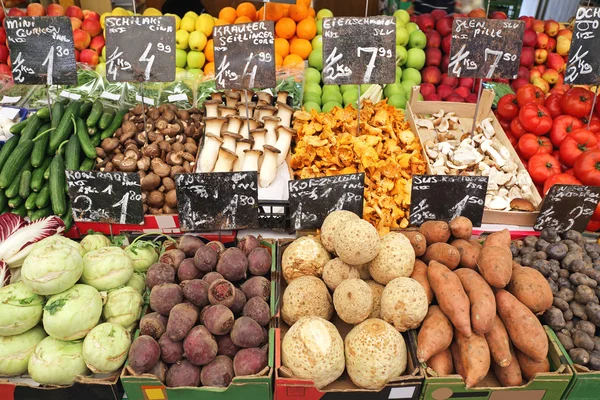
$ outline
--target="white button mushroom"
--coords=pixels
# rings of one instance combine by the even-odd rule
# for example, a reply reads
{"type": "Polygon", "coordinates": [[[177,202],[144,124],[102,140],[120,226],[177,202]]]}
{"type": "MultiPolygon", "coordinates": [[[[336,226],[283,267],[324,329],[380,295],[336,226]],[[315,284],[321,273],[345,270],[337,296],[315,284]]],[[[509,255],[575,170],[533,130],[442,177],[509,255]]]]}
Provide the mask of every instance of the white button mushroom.
{"type": "Polygon", "coordinates": [[[219,150],[218,158],[214,168],[214,172],[231,172],[233,164],[237,156],[235,153],[222,147],[219,150]]]}
{"type": "Polygon", "coordinates": [[[278,137],[275,146],[277,148],[280,150],[277,160],[277,164],[278,166],[284,163],[289,152],[291,146],[291,142],[296,132],[294,129],[282,126],[278,126],[277,131],[278,137]]]}
{"type": "Polygon", "coordinates": [[[277,157],[280,152],[277,148],[266,144],[263,146],[264,152],[264,156],[261,167],[260,165],[259,182],[260,186],[264,188],[269,187],[275,178],[277,167],[277,157]]]}
{"type": "Polygon", "coordinates": [[[213,170],[219,154],[219,150],[224,140],[217,135],[208,133],[205,136],[204,142],[202,150],[200,154],[198,166],[200,172],[212,172],[213,170]]]}
{"type": "Polygon", "coordinates": [[[251,139],[241,139],[237,142],[236,149],[236,154],[238,158],[235,161],[233,167],[233,171],[236,172],[242,171],[243,166],[245,158],[245,151],[251,149],[252,143],[251,139]]]}

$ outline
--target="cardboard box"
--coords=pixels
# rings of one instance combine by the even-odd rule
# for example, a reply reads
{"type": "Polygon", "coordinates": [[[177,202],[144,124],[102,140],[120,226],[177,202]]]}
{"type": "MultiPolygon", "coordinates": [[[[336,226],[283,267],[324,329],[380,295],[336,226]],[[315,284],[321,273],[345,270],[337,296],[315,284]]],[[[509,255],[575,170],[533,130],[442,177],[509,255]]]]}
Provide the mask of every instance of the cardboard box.
{"type": "MultiPolygon", "coordinates": [[[[409,341],[407,335],[403,334],[407,347],[407,366],[403,375],[391,381],[380,391],[361,389],[354,385],[345,371],[340,378],[323,389],[319,390],[314,386],[314,382],[306,379],[295,378],[291,372],[281,364],[281,341],[290,327],[280,318],[281,296],[286,285],[281,273],[281,257],[285,249],[293,240],[283,239],[278,242],[277,284],[276,291],[277,300],[275,304],[277,308],[275,336],[276,351],[275,370],[275,400],[315,400],[324,397],[329,399],[333,398],[341,400],[409,399],[416,400],[420,398],[423,381],[423,376],[416,358],[416,348],[409,341]]],[[[339,331],[343,339],[350,330],[353,326],[345,323],[335,315],[332,321],[339,331]]]]}
{"type": "MultiPolygon", "coordinates": [[[[548,356],[551,372],[538,374],[527,384],[517,387],[500,387],[499,383],[491,370],[487,377],[476,387],[467,389],[461,375],[452,375],[444,377],[438,377],[425,363],[421,364],[425,377],[425,383],[423,389],[423,400],[440,400],[460,398],[468,398],[472,400],[486,399],[493,400],[561,400],[573,377],[573,373],[566,358],[562,352],[555,334],[549,327],[545,327],[549,342],[549,351],[548,356]]],[[[409,338],[416,345],[416,334],[409,338]]],[[[571,397],[576,400],[580,397],[571,397]]]]}
{"type": "Polygon", "coordinates": [[[599,392],[600,388],[600,371],[593,371],[586,367],[574,363],[561,343],[557,340],[558,345],[564,357],[573,371],[573,377],[562,399],[585,400],[597,400],[600,396],[599,392]]]}

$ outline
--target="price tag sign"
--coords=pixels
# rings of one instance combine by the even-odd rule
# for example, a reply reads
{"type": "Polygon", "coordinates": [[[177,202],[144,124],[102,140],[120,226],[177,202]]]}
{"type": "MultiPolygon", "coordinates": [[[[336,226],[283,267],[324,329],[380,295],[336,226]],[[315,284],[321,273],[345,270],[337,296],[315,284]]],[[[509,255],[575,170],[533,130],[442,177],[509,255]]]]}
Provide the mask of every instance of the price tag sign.
{"type": "Polygon", "coordinates": [[[216,73],[215,77],[217,90],[232,89],[274,88],[276,85],[274,21],[260,21],[251,23],[230,25],[215,26],[213,30],[216,73]]]}
{"type": "Polygon", "coordinates": [[[170,82],[175,80],[175,70],[176,66],[175,59],[176,50],[175,31],[175,18],[171,16],[157,17],[135,16],[131,17],[109,17],[105,18],[106,42],[106,77],[111,82],[170,82]]]}
{"type": "Polygon", "coordinates": [[[135,173],[109,172],[83,171],[75,171],[67,170],[66,172],[69,195],[72,201],[73,216],[76,221],[113,223],[124,224],[142,224],[144,220],[140,179],[139,174],[135,173]]]}
{"type": "Polygon", "coordinates": [[[292,222],[296,230],[305,229],[319,229],[327,215],[336,210],[345,210],[353,212],[362,217],[363,213],[364,191],[364,173],[298,180],[288,181],[290,210],[292,222]]]}
{"type": "Polygon", "coordinates": [[[595,85],[600,83],[600,53],[597,49],[598,39],[597,37],[600,32],[600,7],[580,7],[577,11],[575,25],[572,37],[567,66],[564,80],[566,84],[591,84],[595,85]]]}
{"type": "Polygon", "coordinates": [[[186,231],[202,231],[248,229],[258,228],[258,172],[233,172],[231,173],[204,173],[180,174],[175,176],[176,191],[178,202],[178,211],[181,228],[186,231]]]}
{"type": "Polygon", "coordinates": [[[470,219],[474,226],[480,226],[483,215],[488,182],[488,177],[477,176],[413,175],[412,182],[410,221],[410,225],[419,225],[429,220],[438,220],[449,221],[459,216],[464,216],[470,219]]]}
{"type": "Polygon", "coordinates": [[[323,18],[323,78],[325,84],[367,84],[371,83],[390,84],[395,82],[396,74],[396,18],[389,16],[363,17],[323,18]]]}
{"type": "Polygon", "coordinates": [[[23,84],[72,85],[77,83],[77,76],[72,26],[68,17],[7,17],[5,21],[6,33],[12,68],[13,79],[16,84],[23,84]]]}
{"type": "Polygon", "coordinates": [[[542,207],[535,224],[534,229],[538,231],[551,227],[556,228],[558,232],[564,232],[572,229],[580,232],[584,231],[592,216],[600,199],[600,186],[565,185],[553,185],[544,199],[542,207]]]}
{"type": "Polygon", "coordinates": [[[454,77],[489,78],[497,78],[516,79],[520,63],[521,51],[525,27],[525,21],[482,19],[484,18],[455,18],[453,23],[452,36],[448,74],[454,77]]]}

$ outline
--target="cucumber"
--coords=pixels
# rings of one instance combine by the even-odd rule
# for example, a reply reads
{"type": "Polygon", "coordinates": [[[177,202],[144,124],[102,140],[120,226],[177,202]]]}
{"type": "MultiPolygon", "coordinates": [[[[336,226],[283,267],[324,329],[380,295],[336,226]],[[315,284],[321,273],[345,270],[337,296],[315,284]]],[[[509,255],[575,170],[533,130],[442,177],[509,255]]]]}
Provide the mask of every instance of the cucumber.
{"type": "Polygon", "coordinates": [[[17,196],[8,200],[8,206],[13,209],[20,207],[22,204],[24,207],[24,200],[20,197],[17,196]]]}
{"type": "Polygon", "coordinates": [[[27,140],[23,142],[20,141],[18,145],[8,158],[0,173],[0,188],[7,188],[27,160],[30,160],[30,155],[33,148],[33,140],[27,140]]]}
{"type": "Polygon", "coordinates": [[[27,211],[23,203],[20,206],[11,210],[11,213],[18,215],[24,218],[27,216],[27,211]]]}
{"type": "Polygon", "coordinates": [[[35,204],[38,193],[34,192],[31,192],[29,196],[25,202],[25,208],[28,210],[32,210],[36,209],[36,204],[35,204]]]}
{"type": "Polygon", "coordinates": [[[89,135],[85,124],[82,118],[78,118],[76,124],[76,130],[78,141],[79,139],[80,146],[87,158],[96,158],[96,151],[95,147],[92,143],[92,139],[89,135]]]}
{"type": "Polygon", "coordinates": [[[52,210],[50,206],[48,206],[34,212],[31,217],[31,220],[34,221],[50,216],[52,214],[52,210]]]}
{"type": "Polygon", "coordinates": [[[53,128],[57,128],[64,113],[65,109],[64,105],[60,102],[56,102],[52,107],[52,116],[51,127],[53,128]]]}
{"type": "Polygon", "coordinates": [[[37,134],[44,123],[44,121],[39,117],[37,113],[30,117],[30,121],[22,132],[21,134],[20,143],[21,143],[27,140],[31,140],[35,138],[36,134],[37,134]]]}
{"type": "Polygon", "coordinates": [[[57,154],[52,162],[50,166],[50,172],[49,185],[52,209],[55,215],[61,215],[65,213],[67,208],[67,202],[65,190],[66,184],[65,163],[61,154],[57,154]]]}
{"type": "Polygon", "coordinates": [[[42,189],[40,191],[37,196],[35,203],[37,208],[40,209],[45,207],[49,205],[50,201],[50,192],[49,183],[46,183],[42,189]]]}
{"type": "Polygon", "coordinates": [[[97,133],[91,137],[91,144],[95,147],[93,148],[100,146],[102,140],[101,137],[101,132],[99,132],[97,133]]]}
{"type": "Polygon", "coordinates": [[[38,110],[35,115],[36,115],[43,121],[48,121],[50,118],[50,109],[49,107],[45,107],[38,110]]]}
{"type": "Polygon", "coordinates": [[[73,217],[72,208],[69,206],[66,213],[63,215],[61,217],[65,226],[65,232],[69,231],[73,225],[74,221],[73,217]]]}
{"type": "Polygon", "coordinates": [[[13,136],[3,145],[0,151],[0,171],[1,171],[5,163],[14,150],[17,146],[19,142],[19,136],[13,136]]]}
{"type": "Polygon", "coordinates": [[[80,158],[81,154],[81,147],[80,142],[77,135],[72,135],[65,147],[65,165],[66,169],[73,170],[77,170],[79,167],[81,162],[80,158]]]}
{"type": "Polygon", "coordinates": [[[15,124],[9,129],[10,133],[14,134],[15,135],[20,134],[27,125],[28,125],[29,121],[30,120],[26,119],[24,120],[19,122],[15,124]]]}
{"type": "Polygon", "coordinates": [[[99,128],[103,130],[107,128],[111,123],[115,115],[115,113],[111,110],[106,110],[108,111],[104,111],[100,119],[98,124],[99,128]]]}
{"type": "Polygon", "coordinates": [[[49,130],[52,125],[47,123],[42,126],[37,133],[32,152],[31,157],[32,167],[39,167],[43,162],[46,156],[47,147],[50,139],[50,133],[45,131],[49,130]]]}
{"type": "Polygon", "coordinates": [[[101,101],[100,100],[96,100],[93,104],[92,109],[86,121],[86,125],[89,127],[95,127],[98,122],[102,116],[103,112],[103,105],[101,101]]]}
{"type": "Polygon", "coordinates": [[[124,115],[127,114],[128,110],[126,109],[120,109],[115,115],[110,125],[102,132],[101,137],[102,140],[113,136],[116,130],[121,126],[123,119],[124,115]]]}
{"type": "Polygon", "coordinates": [[[93,105],[93,103],[89,101],[87,101],[83,103],[80,109],[79,116],[80,117],[84,119],[87,119],[92,109],[93,105]]]}
{"type": "Polygon", "coordinates": [[[11,183],[5,191],[6,196],[9,198],[17,197],[19,194],[20,184],[21,178],[23,174],[25,171],[29,171],[31,168],[31,164],[30,160],[27,160],[26,164],[24,166],[22,171],[17,172],[17,174],[11,183]]]}
{"type": "MultiPolygon", "coordinates": [[[[48,180],[50,176],[50,167],[51,163],[49,163],[47,168],[45,170],[43,174],[43,176],[44,180],[48,180]]],[[[52,159],[53,161],[53,158],[52,159]]]]}
{"type": "Polygon", "coordinates": [[[32,174],[31,185],[31,189],[35,192],[39,192],[42,188],[45,182],[44,177],[44,173],[48,168],[52,161],[52,157],[48,157],[43,161],[42,165],[35,169],[32,174]]]}
{"type": "Polygon", "coordinates": [[[69,139],[74,130],[73,119],[78,117],[79,111],[81,104],[80,102],[72,102],[67,108],[64,113],[59,124],[51,137],[49,143],[49,151],[53,153],[58,149],[62,142],[69,139]]]}
{"type": "Polygon", "coordinates": [[[90,171],[94,169],[95,165],[95,159],[93,158],[86,158],[83,162],[79,168],[79,170],[84,171],[90,171]]]}
{"type": "Polygon", "coordinates": [[[31,192],[30,185],[31,181],[32,173],[30,170],[26,170],[24,171],[23,171],[19,185],[19,196],[22,198],[27,199],[31,192]]]}
{"type": "Polygon", "coordinates": [[[0,191],[0,210],[5,209],[7,205],[8,199],[5,194],[4,191],[0,191]]]}

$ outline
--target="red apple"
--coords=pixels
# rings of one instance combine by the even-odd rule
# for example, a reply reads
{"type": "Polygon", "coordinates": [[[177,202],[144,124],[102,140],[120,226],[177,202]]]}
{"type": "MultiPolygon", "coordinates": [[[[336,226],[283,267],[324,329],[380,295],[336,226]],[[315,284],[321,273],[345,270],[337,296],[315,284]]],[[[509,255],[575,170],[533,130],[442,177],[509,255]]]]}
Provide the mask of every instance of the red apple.
{"type": "Polygon", "coordinates": [[[528,79],[520,78],[518,78],[512,82],[511,87],[512,87],[514,91],[518,90],[519,88],[526,85],[530,83],[528,79]]]}
{"type": "Polygon", "coordinates": [[[437,21],[436,22],[436,29],[440,34],[443,37],[450,35],[452,31],[453,19],[453,17],[449,16],[447,16],[437,21]]]}
{"type": "Polygon", "coordinates": [[[559,74],[556,70],[552,69],[547,69],[542,75],[542,79],[543,79],[551,85],[557,83],[560,75],[559,74]]]}
{"type": "Polygon", "coordinates": [[[448,15],[448,14],[445,10],[441,10],[437,9],[431,12],[431,14],[435,21],[437,21],[444,17],[448,15]]]}
{"type": "Polygon", "coordinates": [[[530,29],[532,25],[534,19],[533,17],[525,16],[521,16],[517,19],[524,21],[525,23],[525,29],[530,29]]]}
{"type": "Polygon", "coordinates": [[[491,13],[490,18],[491,19],[508,19],[506,13],[499,11],[495,11],[491,13]]]}
{"type": "Polygon", "coordinates": [[[524,33],[523,44],[523,46],[534,47],[535,47],[537,39],[537,33],[532,29],[526,29],[524,33]]]}
{"type": "Polygon", "coordinates": [[[458,86],[460,87],[455,88],[453,93],[457,94],[460,96],[465,99],[471,94],[471,91],[467,88],[462,86],[458,86]]]}
{"type": "Polygon", "coordinates": [[[102,32],[102,28],[99,21],[96,20],[91,18],[89,18],[84,20],[81,26],[81,30],[82,29],[89,33],[91,37],[93,37],[97,36],[102,32]]]}
{"type": "Polygon", "coordinates": [[[87,49],[83,49],[80,54],[80,62],[87,64],[91,66],[96,66],[98,63],[98,55],[95,50],[87,49]]]}
{"type": "Polygon", "coordinates": [[[104,49],[105,44],[105,40],[103,36],[102,35],[98,35],[92,39],[90,43],[89,48],[96,51],[99,54],[101,54],[103,47],[104,49]]]}
{"type": "Polygon", "coordinates": [[[83,20],[84,17],[83,12],[81,8],[76,6],[68,6],[66,10],[65,15],[69,17],[74,17],[83,20]]]}
{"type": "Polygon", "coordinates": [[[81,29],[76,29],[73,33],[74,45],[76,49],[81,51],[82,50],[88,48],[89,45],[91,41],[91,37],[89,33],[81,29]]]}
{"type": "Polygon", "coordinates": [[[533,85],[536,86],[541,89],[544,93],[548,93],[550,89],[550,87],[547,81],[540,77],[541,78],[537,78],[533,81],[533,85]]]}
{"type": "Polygon", "coordinates": [[[0,7],[0,21],[3,21],[5,17],[5,15],[4,8],[0,7]]]}
{"type": "Polygon", "coordinates": [[[477,103],[477,100],[478,98],[476,93],[472,93],[465,99],[467,103],[477,103]]]}
{"type": "Polygon", "coordinates": [[[527,67],[531,67],[534,65],[535,57],[535,49],[532,47],[524,47],[521,54],[520,65],[527,67]]]}
{"type": "Polygon", "coordinates": [[[424,68],[421,72],[423,82],[427,82],[432,84],[435,85],[439,84],[441,79],[441,73],[439,69],[437,67],[433,66],[429,66],[424,68]]]}
{"type": "Polygon", "coordinates": [[[458,86],[463,87],[465,87],[470,90],[474,90],[476,82],[473,78],[462,77],[464,78],[459,78],[458,86]]]}
{"type": "Polygon", "coordinates": [[[0,64],[0,76],[11,76],[12,74],[11,68],[6,64],[0,64]]]}
{"type": "Polygon", "coordinates": [[[100,16],[97,12],[88,10],[83,10],[84,19],[88,19],[89,18],[94,19],[98,21],[100,21],[100,16]]]}
{"type": "Polygon", "coordinates": [[[452,35],[446,35],[442,40],[442,50],[444,53],[445,54],[450,54],[450,50],[451,46],[452,35]]]}
{"type": "Polygon", "coordinates": [[[425,97],[430,94],[435,94],[436,92],[436,87],[432,84],[428,82],[422,82],[420,86],[420,93],[425,97]]]}
{"type": "Polygon", "coordinates": [[[543,72],[537,68],[532,68],[532,71],[531,69],[530,74],[529,83],[533,83],[533,81],[537,78],[541,78],[543,72]]]}
{"type": "Polygon", "coordinates": [[[418,16],[416,22],[419,27],[423,32],[427,32],[435,28],[435,20],[432,16],[431,14],[425,13],[427,14],[422,14],[418,16]]]}
{"type": "Polygon", "coordinates": [[[80,60],[80,51],[76,49],[75,52],[75,58],[76,62],[79,62],[80,60]]]}
{"type": "Polygon", "coordinates": [[[485,10],[481,8],[471,10],[468,14],[468,17],[473,18],[486,18],[486,14],[485,10]]]}
{"type": "Polygon", "coordinates": [[[71,22],[73,32],[74,31],[80,28],[82,24],[82,20],[79,19],[74,17],[69,17],[71,22]]]}
{"type": "Polygon", "coordinates": [[[27,16],[27,14],[22,10],[18,8],[14,7],[15,8],[11,8],[8,13],[8,16],[15,17],[27,16]]]}
{"type": "Polygon", "coordinates": [[[0,28],[0,43],[4,44],[6,41],[6,33],[4,28],[0,28]]]}
{"type": "Polygon", "coordinates": [[[544,24],[544,31],[547,35],[551,37],[555,37],[560,29],[560,26],[557,21],[553,20],[546,20],[544,24]]]}
{"type": "Polygon", "coordinates": [[[412,22],[416,23],[417,17],[417,16],[413,14],[412,16],[411,14],[410,21],[411,22],[412,22]]]}
{"type": "Polygon", "coordinates": [[[556,48],[556,45],[557,43],[555,38],[549,37],[548,39],[548,43],[546,49],[550,52],[554,52],[556,48]]]}
{"type": "Polygon", "coordinates": [[[523,66],[519,66],[518,74],[517,77],[519,78],[523,78],[529,80],[530,72],[528,68],[523,66]]]}
{"type": "Polygon", "coordinates": [[[571,44],[572,38],[572,32],[567,29],[563,29],[558,32],[556,40],[557,40],[556,51],[559,55],[564,56],[568,56],[571,44]]]}
{"type": "Polygon", "coordinates": [[[65,11],[62,5],[52,3],[47,6],[47,15],[50,16],[61,16],[65,15],[65,11]]]}
{"type": "Polygon", "coordinates": [[[444,84],[437,86],[437,94],[444,100],[453,93],[453,88],[447,85],[442,85],[444,84]]]}
{"type": "Polygon", "coordinates": [[[436,66],[436,67],[440,66],[442,58],[442,53],[440,49],[436,48],[429,48],[425,49],[426,60],[425,65],[428,66],[436,66]]]}
{"type": "Polygon", "coordinates": [[[459,95],[455,93],[453,93],[444,99],[444,100],[448,102],[465,102],[464,98],[459,95]]]}
{"type": "Polygon", "coordinates": [[[441,84],[450,86],[451,88],[455,88],[458,86],[459,82],[459,78],[455,77],[449,77],[447,73],[443,73],[441,79],[441,84]]]}
{"type": "Polygon", "coordinates": [[[428,94],[427,96],[423,96],[425,101],[442,101],[442,97],[436,93],[431,93],[433,94],[428,94]]]}
{"type": "Polygon", "coordinates": [[[566,64],[563,59],[559,54],[555,53],[549,53],[548,56],[547,63],[548,67],[553,69],[557,71],[558,73],[562,73],[565,70],[566,64]]]}
{"type": "Polygon", "coordinates": [[[542,64],[546,62],[548,55],[548,51],[544,49],[536,49],[535,52],[535,63],[538,64],[542,64]]]}
{"type": "Polygon", "coordinates": [[[535,47],[537,48],[535,49],[546,49],[548,42],[549,36],[544,33],[538,33],[537,36],[536,43],[535,47]]]}
{"type": "Polygon", "coordinates": [[[446,72],[448,71],[449,61],[449,55],[447,54],[443,56],[442,59],[441,63],[440,68],[442,72],[446,72]]]}
{"type": "Polygon", "coordinates": [[[8,58],[8,53],[9,55],[8,49],[5,45],[1,44],[0,45],[0,63],[6,63],[8,58]]]}
{"type": "Polygon", "coordinates": [[[426,47],[429,48],[438,48],[441,46],[441,42],[442,38],[440,34],[440,33],[435,30],[431,30],[427,32],[426,33],[427,42],[426,47]]]}
{"type": "Polygon", "coordinates": [[[535,19],[532,24],[532,29],[537,32],[539,33],[544,32],[544,21],[535,19]]]}
{"type": "Polygon", "coordinates": [[[44,8],[41,4],[37,3],[32,3],[27,6],[26,13],[27,11],[27,16],[44,16],[45,12],[44,8]]]}

